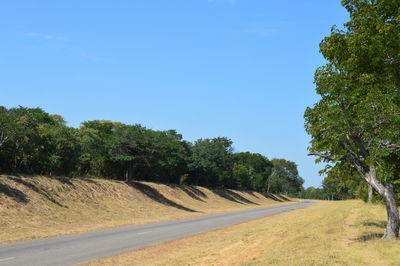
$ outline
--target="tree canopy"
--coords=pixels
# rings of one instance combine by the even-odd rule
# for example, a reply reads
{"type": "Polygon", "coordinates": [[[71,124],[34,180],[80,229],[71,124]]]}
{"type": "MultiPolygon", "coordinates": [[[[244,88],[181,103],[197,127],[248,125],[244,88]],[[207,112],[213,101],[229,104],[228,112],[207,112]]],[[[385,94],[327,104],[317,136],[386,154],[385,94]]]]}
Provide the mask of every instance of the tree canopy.
{"type": "MultiPolygon", "coordinates": [[[[400,1],[375,0],[346,0],[341,2],[350,14],[350,21],[345,24],[343,30],[333,27],[330,35],[323,40],[320,45],[320,51],[327,61],[325,65],[317,69],[315,76],[316,91],[322,98],[311,108],[305,110],[306,130],[312,137],[309,154],[319,156],[319,161],[331,162],[325,170],[330,173],[330,179],[338,173],[343,174],[347,171],[352,173],[346,177],[351,179],[355,172],[385,199],[388,209],[388,225],[386,229],[385,237],[397,237],[399,230],[399,222],[396,197],[393,191],[393,184],[398,184],[397,164],[392,164],[399,159],[400,130],[399,132],[400,120],[400,6],[400,1]]],[[[333,183],[326,180],[325,187],[329,187],[333,183]]]]}
{"type": "MultiPolygon", "coordinates": [[[[58,115],[52,115],[39,108],[30,108],[20,107],[8,109],[0,106],[0,173],[15,173],[75,176],[100,177],[129,181],[138,180],[178,184],[200,185],[219,188],[231,188],[267,192],[270,178],[275,164],[262,154],[246,152],[235,153],[230,139],[223,137],[204,139],[199,139],[193,143],[183,140],[183,136],[174,130],[160,131],[149,129],[138,124],[129,125],[118,122],[103,120],[84,121],[79,128],[68,127],[62,117],[58,115]]],[[[297,169],[295,163],[283,160],[288,166],[288,175],[275,176],[274,179],[283,179],[269,191],[277,193],[286,193],[296,195],[302,188],[300,183],[293,185],[293,177],[298,178],[297,169]]]]}

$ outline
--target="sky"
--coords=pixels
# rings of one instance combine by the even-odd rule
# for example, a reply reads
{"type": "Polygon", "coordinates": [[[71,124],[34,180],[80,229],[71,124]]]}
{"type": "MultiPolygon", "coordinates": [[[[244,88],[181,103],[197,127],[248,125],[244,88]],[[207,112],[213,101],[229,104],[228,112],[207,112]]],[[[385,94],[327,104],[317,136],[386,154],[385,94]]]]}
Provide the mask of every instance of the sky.
{"type": "Polygon", "coordinates": [[[236,152],[250,151],[263,154],[269,158],[283,158],[296,162],[301,176],[305,179],[305,186],[320,186],[323,178],[317,173],[324,166],[315,164],[313,158],[307,156],[307,147],[310,140],[304,129],[304,109],[318,101],[312,78],[317,67],[326,63],[319,53],[318,43],[327,35],[334,24],[341,26],[349,18],[339,0],[126,0],[107,1],[95,0],[42,1],[4,1],[0,8],[0,104],[9,108],[18,106],[39,107],[50,113],[63,115],[69,126],[77,127],[84,121],[97,119],[118,121],[128,124],[139,124],[155,130],[176,129],[187,140],[225,136],[231,139],[236,152]]]}

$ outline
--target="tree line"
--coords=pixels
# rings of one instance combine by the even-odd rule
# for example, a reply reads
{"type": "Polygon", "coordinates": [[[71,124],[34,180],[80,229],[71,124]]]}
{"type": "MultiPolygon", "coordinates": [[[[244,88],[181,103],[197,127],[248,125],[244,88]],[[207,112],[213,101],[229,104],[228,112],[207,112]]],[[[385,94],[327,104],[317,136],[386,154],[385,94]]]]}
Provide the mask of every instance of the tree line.
{"type": "Polygon", "coordinates": [[[374,193],[385,202],[387,210],[387,225],[383,238],[393,238],[399,236],[400,219],[398,209],[398,196],[395,191],[400,191],[400,41],[400,1],[388,0],[342,0],[342,4],[349,13],[349,21],[345,23],[343,28],[333,27],[330,34],[320,44],[320,50],[327,63],[316,70],[315,75],[316,92],[320,95],[319,101],[305,111],[305,128],[312,138],[309,149],[309,155],[317,156],[317,160],[326,162],[327,166],[324,171],[327,175],[324,181],[323,192],[334,195],[338,198],[362,197],[372,199],[374,193]]]}
{"type": "Polygon", "coordinates": [[[16,173],[67,176],[101,177],[125,181],[139,180],[156,182],[249,190],[296,195],[301,191],[304,180],[300,177],[295,163],[284,159],[276,159],[270,160],[258,153],[242,152],[234,153],[231,140],[225,137],[198,139],[193,143],[183,140],[182,135],[173,130],[161,131],[149,129],[138,124],[131,125],[105,120],[97,120],[82,122],[79,128],[69,127],[60,115],[52,115],[39,108],[20,107],[13,108],[0,107],[0,173],[16,173]]]}

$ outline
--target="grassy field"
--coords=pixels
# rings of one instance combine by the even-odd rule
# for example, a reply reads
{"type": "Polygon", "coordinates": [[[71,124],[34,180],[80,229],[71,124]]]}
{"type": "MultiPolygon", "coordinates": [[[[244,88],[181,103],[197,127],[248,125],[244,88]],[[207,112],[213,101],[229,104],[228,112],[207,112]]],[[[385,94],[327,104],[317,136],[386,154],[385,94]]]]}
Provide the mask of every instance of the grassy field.
{"type": "Polygon", "coordinates": [[[246,209],[285,203],[284,199],[278,196],[271,195],[267,197],[258,193],[229,190],[212,190],[200,187],[166,185],[142,182],[134,182],[130,184],[123,182],[101,179],[82,179],[52,178],[40,176],[33,177],[0,175],[0,244],[17,241],[84,232],[107,228],[183,218],[187,217],[246,209]]]}
{"type": "Polygon", "coordinates": [[[310,207],[272,216],[194,236],[152,246],[112,257],[86,263],[90,265],[300,265],[400,265],[400,241],[394,240],[381,240],[380,238],[384,230],[385,210],[383,206],[366,204],[360,201],[344,201],[340,202],[321,202],[310,207]]]}

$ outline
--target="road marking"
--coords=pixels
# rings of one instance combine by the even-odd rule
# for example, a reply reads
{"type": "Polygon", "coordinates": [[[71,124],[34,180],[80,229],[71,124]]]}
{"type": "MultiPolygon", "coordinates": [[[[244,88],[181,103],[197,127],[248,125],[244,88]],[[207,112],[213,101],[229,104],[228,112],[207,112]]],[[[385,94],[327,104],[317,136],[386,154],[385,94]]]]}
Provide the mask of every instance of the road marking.
{"type": "Polygon", "coordinates": [[[145,232],[136,233],[139,235],[150,233],[153,231],[147,231],[145,232]]]}
{"type": "Polygon", "coordinates": [[[11,260],[16,258],[14,257],[9,257],[7,258],[0,258],[0,262],[11,260]]]}

